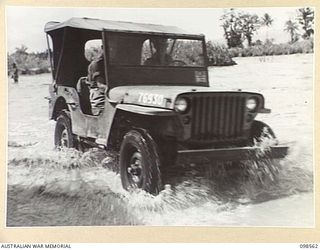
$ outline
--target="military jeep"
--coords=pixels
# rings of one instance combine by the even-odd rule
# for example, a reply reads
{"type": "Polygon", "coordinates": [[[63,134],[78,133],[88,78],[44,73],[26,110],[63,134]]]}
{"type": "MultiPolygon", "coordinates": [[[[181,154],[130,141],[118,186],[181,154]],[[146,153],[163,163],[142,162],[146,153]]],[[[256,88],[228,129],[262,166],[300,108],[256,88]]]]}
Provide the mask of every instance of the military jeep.
{"type": "Polygon", "coordinates": [[[218,91],[209,85],[208,77],[206,43],[204,35],[187,32],[177,27],[148,24],[112,21],[84,18],[72,18],[64,22],[49,22],[45,26],[49,48],[53,79],[53,83],[50,87],[49,110],[49,117],[56,121],[55,135],[55,146],[60,147],[71,147],[82,149],[87,146],[119,151],[119,170],[123,187],[127,189],[142,189],[156,195],[162,188],[162,174],[164,169],[174,165],[178,159],[187,159],[191,162],[197,162],[199,158],[214,161],[238,162],[257,157],[275,159],[285,158],[288,147],[279,145],[271,128],[263,122],[255,120],[256,114],[271,112],[264,105],[264,97],[258,93],[240,91],[218,91]],[[85,56],[85,43],[96,39],[101,40],[103,47],[104,74],[106,85],[104,107],[99,115],[93,115],[90,110],[91,104],[89,95],[91,86],[86,80],[89,62],[85,56]],[[273,139],[273,143],[266,151],[261,142],[266,138],[273,139]]]}

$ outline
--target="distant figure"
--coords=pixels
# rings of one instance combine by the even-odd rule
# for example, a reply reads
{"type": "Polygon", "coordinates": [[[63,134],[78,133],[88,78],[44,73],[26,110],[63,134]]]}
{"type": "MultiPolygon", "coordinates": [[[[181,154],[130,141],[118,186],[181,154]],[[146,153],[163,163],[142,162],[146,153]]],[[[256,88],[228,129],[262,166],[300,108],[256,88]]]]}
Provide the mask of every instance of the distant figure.
{"type": "Polygon", "coordinates": [[[90,84],[90,99],[92,114],[94,115],[98,115],[102,112],[104,108],[105,98],[105,91],[107,87],[105,80],[105,77],[104,58],[102,53],[96,60],[94,60],[89,64],[88,69],[88,80],[90,84]]]}
{"type": "Polygon", "coordinates": [[[12,66],[12,73],[11,77],[14,81],[14,83],[18,83],[19,75],[18,69],[16,63],[13,63],[12,66]]]}

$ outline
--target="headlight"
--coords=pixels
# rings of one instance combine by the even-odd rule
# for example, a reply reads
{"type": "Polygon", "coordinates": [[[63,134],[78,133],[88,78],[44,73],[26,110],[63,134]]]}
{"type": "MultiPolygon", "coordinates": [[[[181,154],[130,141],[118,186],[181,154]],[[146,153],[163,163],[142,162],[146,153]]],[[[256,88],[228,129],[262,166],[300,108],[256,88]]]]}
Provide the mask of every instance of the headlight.
{"type": "Polygon", "coordinates": [[[188,107],[188,103],[186,99],[184,98],[179,97],[179,98],[176,99],[174,107],[176,111],[183,112],[185,112],[186,111],[188,107]]]}
{"type": "Polygon", "coordinates": [[[246,103],[246,107],[247,107],[249,111],[253,111],[256,107],[257,106],[257,102],[255,98],[249,98],[246,103]]]}

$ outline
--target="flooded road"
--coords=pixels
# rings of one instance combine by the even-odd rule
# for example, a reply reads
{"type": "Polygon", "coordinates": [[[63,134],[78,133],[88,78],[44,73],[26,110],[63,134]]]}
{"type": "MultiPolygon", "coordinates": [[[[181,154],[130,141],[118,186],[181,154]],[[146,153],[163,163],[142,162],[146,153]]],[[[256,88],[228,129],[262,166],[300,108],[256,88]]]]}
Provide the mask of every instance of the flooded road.
{"type": "MultiPolygon", "coordinates": [[[[168,185],[156,198],[144,192],[130,193],[122,189],[120,178],[116,171],[117,159],[115,154],[94,149],[84,153],[73,150],[55,151],[53,145],[53,137],[55,122],[48,120],[48,104],[44,97],[48,95],[48,86],[51,82],[51,75],[21,76],[19,84],[9,83],[8,154],[7,226],[62,226],[85,225],[198,225],[221,226],[273,226],[312,227],[314,222],[313,177],[313,55],[292,55],[285,56],[246,58],[236,58],[238,66],[210,68],[210,84],[220,90],[240,89],[250,91],[258,91],[266,97],[265,107],[273,109],[271,114],[258,115],[257,119],[268,123],[274,130],[280,141],[290,145],[290,155],[279,163],[274,164],[275,168],[268,168],[275,177],[274,179],[259,180],[254,164],[247,163],[240,174],[230,173],[223,168],[211,174],[200,174],[193,169],[188,169],[173,181],[174,185],[168,185]]],[[[207,169],[205,165],[200,169],[207,169]]]]}

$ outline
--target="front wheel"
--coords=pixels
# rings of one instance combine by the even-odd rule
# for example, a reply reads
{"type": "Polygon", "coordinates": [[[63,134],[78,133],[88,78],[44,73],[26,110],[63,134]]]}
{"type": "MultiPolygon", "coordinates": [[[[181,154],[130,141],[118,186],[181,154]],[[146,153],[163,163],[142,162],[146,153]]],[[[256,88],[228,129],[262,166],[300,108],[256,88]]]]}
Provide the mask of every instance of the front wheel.
{"type": "MultiPolygon", "coordinates": [[[[254,160],[247,162],[247,167],[248,173],[254,173],[255,181],[256,183],[260,183],[266,185],[277,182],[279,173],[281,166],[280,159],[265,158],[267,159],[260,159],[254,160]]],[[[266,124],[260,121],[254,121],[252,126],[251,135],[251,144],[263,148],[268,149],[268,147],[274,146],[278,144],[278,141],[276,136],[272,129],[266,124]]]]}
{"type": "Polygon", "coordinates": [[[125,135],[121,145],[120,152],[120,172],[122,184],[123,188],[127,190],[136,189],[141,189],[154,195],[158,194],[161,189],[162,184],[161,183],[160,162],[159,151],[157,146],[155,142],[148,132],[144,130],[139,131],[135,130],[131,130],[125,135]]]}
{"type": "Polygon", "coordinates": [[[55,136],[54,141],[56,149],[57,148],[64,148],[62,147],[73,148],[75,145],[75,143],[72,132],[71,121],[67,114],[63,113],[57,118],[55,130],[55,136]]]}
{"type": "Polygon", "coordinates": [[[251,134],[251,143],[258,146],[263,145],[270,146],[277,145],[278,143],[276,136],[272,129],[266,124],[260,121],[255,120],[252,125],[251,134]]]}

